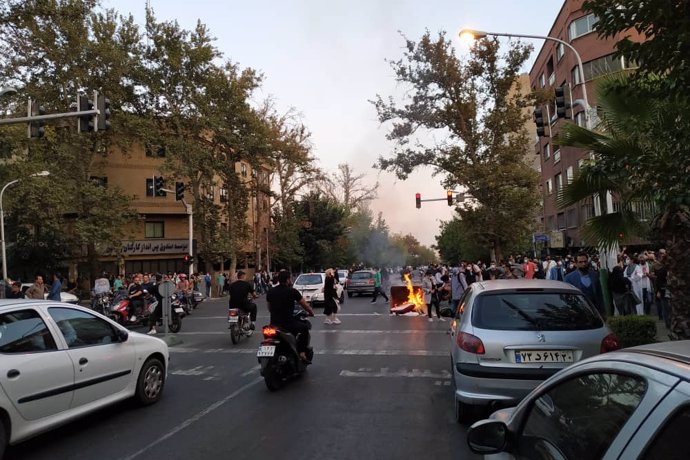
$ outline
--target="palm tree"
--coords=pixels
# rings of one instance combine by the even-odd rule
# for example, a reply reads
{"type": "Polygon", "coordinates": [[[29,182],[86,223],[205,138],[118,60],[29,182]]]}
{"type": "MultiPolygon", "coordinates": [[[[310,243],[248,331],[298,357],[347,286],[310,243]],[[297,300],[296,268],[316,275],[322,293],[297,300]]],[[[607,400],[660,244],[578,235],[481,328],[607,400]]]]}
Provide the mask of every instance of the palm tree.
{"type": "Polygon", "coordinates": [[[647,81],[648,87],[627,75],[618,75],[601,81],[597,93],[599,123],[591,130],[570,123],[562,128],[556,141],[560,145],[586,149],[594,153],[594,160],[585,163],[572,182],[564,187],[557,200],[558,208],[564,208],[592,198],[605,197],[608,191],[615,197],[618,205],[613,211],[589,219],[582,230],[585,239],[605,248],[618,248],[619,235],[644,236],[652,229],[667,242],[668,287],[672,294],[670,336],[674,339],[690,339],[690,271],[686,268],[690,257],[690,202],[687,167],[690,163],[688,150],[690,104],[652,92],[653,80],[647,81]],[[650,225],[641,221],[636,212],[639,207],[652,205],[656,215],[650,225]]]}

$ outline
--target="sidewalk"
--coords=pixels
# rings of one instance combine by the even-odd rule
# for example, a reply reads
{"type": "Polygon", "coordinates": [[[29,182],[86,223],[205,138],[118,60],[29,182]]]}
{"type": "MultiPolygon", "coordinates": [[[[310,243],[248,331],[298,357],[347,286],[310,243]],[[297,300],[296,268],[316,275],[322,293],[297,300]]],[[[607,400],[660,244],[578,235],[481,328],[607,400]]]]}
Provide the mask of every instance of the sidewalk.
{"type": "Polygon", "coordinates": [[[656,326],[657,333],[656,337],[657,341],[661,342],[670,341],[669,337],[669,333],[664,321],[660,320],[661,321],[657,321],[656,326]]]}

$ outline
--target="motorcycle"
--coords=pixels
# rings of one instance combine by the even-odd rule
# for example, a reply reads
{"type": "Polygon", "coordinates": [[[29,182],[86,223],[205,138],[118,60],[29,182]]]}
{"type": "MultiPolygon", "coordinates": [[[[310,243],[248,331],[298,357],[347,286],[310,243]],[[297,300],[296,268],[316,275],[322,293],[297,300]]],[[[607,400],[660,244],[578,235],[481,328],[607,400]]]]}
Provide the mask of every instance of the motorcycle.
{"type": "Polygon", "coordinates": [[[95,311],[106,316],[110,315],[112,309],[112,305],[111,303],[112,299],[112,295],[108,292],[93,294],[90,308],[95,311]]]}
{"type": "Polygon", "coordinates": [[[253,333],[254,329],[254,325],[250,323],[250,318],[248,313],[240,309],[234,308],[229,308],[228,313],[228,321],[231,339],[232,343],[235,344],[239,343],[241,337],[250,337],[253,333]]]}
{"type": "Polygon", "coordinates": [[[171,297],[173,302],[179,307],[183,309],[185,315],[191,315],[193,308],[194,310],[193,296],[188,295],[181,291],[176,291],[171,297]]]}
{"type": "Polygon", "coordinates": [[[191,300],[192,300],[192,308],[195,309],[199,306],[199,304],[205,300],[206,296],[202,293],[198,291],[193,291],[193,292],[191,300]]]}
{"type": "MultiPolygon", "coordinates": [[[[155,310],[158,305],[158,300],[144,289],[144,306],[133,313],[136,318],[133,322],[129,316],[129,306],[130,300],[127,291],[119,291],[113,302],[111,314],[109,316],[115,321],[124,326],[138,326],[147,325],[149,317],[155,310]]],[[[168,326],[171,333],[175,333],[179,332],[181,328],[181,320],[184,315],[184,309],[180,306],[175,306],[174,300],[171,304],[171,318],[168,326]]],[[[158,318],[157,324],[162,326],[162,319],[158,318]]]]}
{"type": "MultiPolygon", "coordinates": [[[[278,391],[288,379],[299,376],[306,371],[307,366],[312,362],[314,354],[313,348],[308,346],[306,352],[307,361],[300,359],[297,347],[297,337],[290,333],[272,325],[262,327],[263,339],[257,353],[257,358],[261,367],[260,372],[264,379],[267,388],[271,391],[278,391]]],[[[307,319],[308,313],[301,310],[294,313],[295,318],[308,324],[311,330],[311,324],[307,319]]]]}

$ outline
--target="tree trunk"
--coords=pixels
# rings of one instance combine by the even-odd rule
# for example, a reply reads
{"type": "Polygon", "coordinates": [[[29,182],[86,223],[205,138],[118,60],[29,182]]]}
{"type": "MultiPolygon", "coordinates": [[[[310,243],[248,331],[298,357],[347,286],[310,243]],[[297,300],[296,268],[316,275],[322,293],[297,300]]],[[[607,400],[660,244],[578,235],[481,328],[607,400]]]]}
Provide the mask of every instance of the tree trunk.
{"type": "Polygon", "coordinates": [[[236,252],[235,251],[231,255],[230,260],[229,277],[233,282],[236,278],[237,256],[236,252]]]}
{"type": "Polygon", "coordinates": [[[690,272],[687,268],[687,262],[690,258],[690,214],[686,208],[677,212],[668,219],[666,230],[668,240],[666,261],[668,269],[668,281],[667,286],[671,294],[670,305],[670,339],[675,340],[683,340],[690,339],[690,272]]]}

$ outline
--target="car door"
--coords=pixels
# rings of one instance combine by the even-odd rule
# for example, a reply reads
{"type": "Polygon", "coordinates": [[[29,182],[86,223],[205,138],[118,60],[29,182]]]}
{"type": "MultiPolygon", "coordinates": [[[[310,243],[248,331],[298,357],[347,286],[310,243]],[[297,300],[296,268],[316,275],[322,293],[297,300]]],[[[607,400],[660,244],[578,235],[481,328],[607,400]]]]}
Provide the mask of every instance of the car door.
{"type": "Polygon", "coordinates": [[[134,377],[132,373],[135,365],[135,345],[129,341],[121,342],[118,337],[116,328],[107,321],[81,309],[55,306],[48,308],[48,312],[58,326],[68,348],[67,352],[73,362],[75,378],[75,388],[72,407],[79,407],[123,391],[134,377]]]}
{"type": "Polygon", "coordinates": [[[19,414],[26,420],[38,420],[68,410],[72,401],[74,390],[74,368],[67,351],[58,349],[55,338],[36,308],[22,307],[11,311],[3,311],[0,315],[0,385],[19,414]]]}

